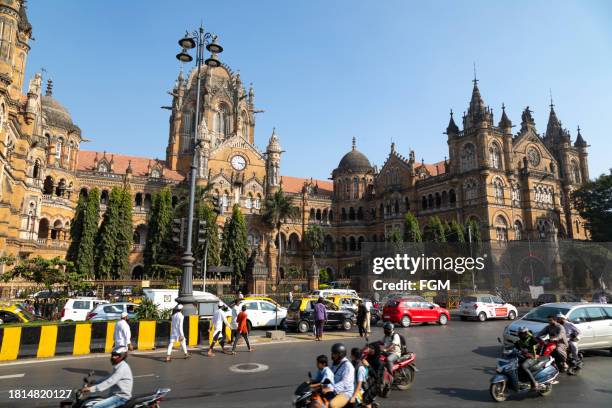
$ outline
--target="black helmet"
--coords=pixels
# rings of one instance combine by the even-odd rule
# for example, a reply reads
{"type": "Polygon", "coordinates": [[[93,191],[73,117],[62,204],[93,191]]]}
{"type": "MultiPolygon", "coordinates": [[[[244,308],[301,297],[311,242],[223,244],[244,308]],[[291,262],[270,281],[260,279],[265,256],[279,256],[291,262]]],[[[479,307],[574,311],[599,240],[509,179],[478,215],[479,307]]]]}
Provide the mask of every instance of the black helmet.
{"type": "Polygon", "coordinates": [[[519,336],[522,335],[527,335],[529,333],[529,329],[526,327],[523,326],[519,328],[518,331],[519,336]]]}
{"type": "Polygon", "coordinates": [[[342,343],[336,343],[332,346],[331,351],[332,355],[335,354],[339,355],[340,359],[346,357],[347,353],[347,351],[346,346],[342,343]]]}
{"type": "Polygon", "coordinates": [[[394,326],[393,323],[389,322],[385,322],[383,326],[383,330],[388,331],[392,331],[394,330],[394,326]]]}

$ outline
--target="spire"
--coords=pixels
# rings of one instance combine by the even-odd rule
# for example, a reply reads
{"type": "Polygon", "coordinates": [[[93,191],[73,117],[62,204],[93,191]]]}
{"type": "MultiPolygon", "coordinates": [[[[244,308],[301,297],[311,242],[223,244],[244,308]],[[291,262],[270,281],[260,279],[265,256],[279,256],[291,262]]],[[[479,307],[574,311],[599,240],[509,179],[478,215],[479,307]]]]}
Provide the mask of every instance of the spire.
{"type": "Polygon", "coordinates": [[[352,140],[352,150],[356,150],[356,137],[353,137],[352,140]]]}
{"type": "Polygon", "coordinates": [[[126,169],[126,174],[132,174],[133,172],[132,166],[131,164],[131,160],[129,160],[128,165],[126,169]]]}
{"type": "Polygon", "coordinates": [[[393,141],[391,144],[391,153],[395,153],[395,144],[393,141]]]}
{"type": "Polygon", "coordinates": [[[274,126],[272,134],[270,137],[269,142],[267,148],[267,152],[270,153],[281,153],[282,151],[278,137],[275,132],[275,128],[274,126]]]}
{"type": "Polygon", "coordinates": [[[579,126],[577,128],[577,136],[576,140],[574,144],[575,147],[587,147],[587,143],[586,142],[583,138],[581,134],[581,130],[579,126]]]}
{"type": "Polygon", "coordinates": [[[449,135],[454,135],[458,134],[459,130],[459,129],[455,122],[453,116],[453,112],[451,108],[450,113],[450,118],[449,123],[446,130],[446,134],[449,135]]]}
{"type": "Polygon", "coordinates": [[[512,123],[506,114],[505,109],[505,104],[502,103],[502,115],[498,126],[502,129],[511,129],[512,125],[512,123]]]}
{"type": "Polygon", "coordinates": [[[53,86],[53,81],[52,79],[48,79],[47,81],[47,85],[46,89],[45,96],[52,96],[53,86]]]}

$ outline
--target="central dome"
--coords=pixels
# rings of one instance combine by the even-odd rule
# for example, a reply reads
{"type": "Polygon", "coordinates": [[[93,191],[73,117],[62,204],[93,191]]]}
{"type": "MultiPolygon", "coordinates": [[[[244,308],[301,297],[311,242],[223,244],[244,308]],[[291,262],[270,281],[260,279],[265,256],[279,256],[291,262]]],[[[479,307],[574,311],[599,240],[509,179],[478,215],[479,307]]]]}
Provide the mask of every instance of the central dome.
{"type": "Polygon", "coordinates": [[[79,129],[73,122],[70,114],[65,107],[50,95],[44,95],[41,99],[43,113],[48,125],[58,127],[69,131],[79,129]]]}
{"type": "Polygon", "coordinates": [[[356,149],[356,139],[357,138],[353,137],[352,142],[352,150],[343,156],[339,163],[337,170],[341,171],[362,172],[366,172],[372,169],[372,167],[367,157],[362,153],[356,149]]]}

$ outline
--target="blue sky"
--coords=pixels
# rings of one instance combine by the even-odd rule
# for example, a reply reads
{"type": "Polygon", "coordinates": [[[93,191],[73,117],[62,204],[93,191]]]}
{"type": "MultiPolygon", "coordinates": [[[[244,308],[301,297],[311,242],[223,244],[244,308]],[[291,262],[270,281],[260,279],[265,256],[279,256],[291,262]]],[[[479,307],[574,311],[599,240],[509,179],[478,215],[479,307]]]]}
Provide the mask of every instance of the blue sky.
{"type": "Polygon", "coordinates": [[[321,0],[299,1],[125,1],[31,0],[27,3],[34,34],[27,70],[28,78],[44,67],[55,82],[54,96],[66,106],[86,137],[92,140],[81,148],[163,158],[168,137],[168,111],[159,108],[170,103],[168,94],[181,66],[175,59],[178,40],[187,28],[196,28],[202,19],[207,29],[216,33],[225,49],[220,58],[234,69],[239,69],[244,83],[254,82],[256,107],[266,111],[257,116],[256,143],[262,149],[275,125],[283,147],[282,175],[327,178],[356,136],[358,148],[375,164],[382,165],[392,140],[404,156],[411,149],[427,162],[441,161],[448,152],[444,132],[450,108],[459,114],[468,109],[475,61],[483,100],[493,108],[498,122],[503,102],[514,125],[520,125],[520,113],[528,104],[533,111],[538,131],[545,131],[551,88],[558,117],[575,137],[577,124],[590,146],[590,176],[609,171],[612,140],[612,1],[339,1],[321,0]]]}

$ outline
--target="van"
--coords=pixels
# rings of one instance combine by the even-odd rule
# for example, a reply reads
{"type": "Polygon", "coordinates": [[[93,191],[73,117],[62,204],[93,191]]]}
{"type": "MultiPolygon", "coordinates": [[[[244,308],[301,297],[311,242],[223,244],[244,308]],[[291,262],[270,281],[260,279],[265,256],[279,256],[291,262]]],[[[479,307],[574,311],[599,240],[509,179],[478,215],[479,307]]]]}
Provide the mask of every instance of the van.
{"type": "Polygon", "coordinates": [[[61,312],[60,319],[62,322],[69,321],[85,321],[89,312],[95,308],[100,304],[105,304],[109,302],[92,297],[78,297],[74,298],[68,299],[61,312]]]}
{"type": "Polygon", "coordinates": [[[355,290],[351,289],[323,289],[319,290],[316,290],[312,292],[312,296],[317,297],[321,296],[322,297],[326,297],[338,295],[345,295],[352,296],[357,298],[358,296],[357,292],[355,290]]]}

